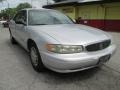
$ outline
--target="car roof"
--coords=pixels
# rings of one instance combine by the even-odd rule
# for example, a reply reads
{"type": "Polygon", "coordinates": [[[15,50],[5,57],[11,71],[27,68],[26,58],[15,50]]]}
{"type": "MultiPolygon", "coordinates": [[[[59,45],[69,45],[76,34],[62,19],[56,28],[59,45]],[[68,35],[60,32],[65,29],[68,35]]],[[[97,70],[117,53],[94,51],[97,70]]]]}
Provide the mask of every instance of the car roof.
{"type": "Polygon", "coordinates": [[[21,10],[28,10],[26,11],[33,10],[51,10],[53,9],[49,9],[41,8],[26,8],[21,10]]]}

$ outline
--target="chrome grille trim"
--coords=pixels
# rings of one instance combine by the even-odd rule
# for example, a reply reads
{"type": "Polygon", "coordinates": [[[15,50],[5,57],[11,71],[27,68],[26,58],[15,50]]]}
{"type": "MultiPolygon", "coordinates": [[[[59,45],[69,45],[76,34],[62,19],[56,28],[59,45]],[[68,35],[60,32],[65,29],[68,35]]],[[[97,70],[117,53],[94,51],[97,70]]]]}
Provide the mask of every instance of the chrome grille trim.
{"type": "Polygon", "coordinates": [[[87,49],[85,50],[90,52],[102,50],[106,48],[111,44],[111,40],[107,40],[100,42],[91,44],[86,46],[85,48],[87,49]]]}

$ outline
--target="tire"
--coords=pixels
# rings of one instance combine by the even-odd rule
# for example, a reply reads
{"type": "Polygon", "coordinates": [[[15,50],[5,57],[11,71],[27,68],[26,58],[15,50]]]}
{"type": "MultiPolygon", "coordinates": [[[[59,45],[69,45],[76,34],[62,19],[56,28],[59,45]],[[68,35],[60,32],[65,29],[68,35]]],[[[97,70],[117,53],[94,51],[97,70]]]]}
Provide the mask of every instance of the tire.
{"type": "Polygon", "coordinates": [[[14,37],[13,37],[11,32],[9,28],[10,36],[10,40],[12,44],[17,44],[17,43],[14,37]]]}
{"type": "Polygon", "coordinates": [[[35,43],[32,43],[30,46],[30,57],[31,63],[35,71],[39,72],[43,72],[45,68],[42,62],[42,60],[38,49],[35,43]]]}

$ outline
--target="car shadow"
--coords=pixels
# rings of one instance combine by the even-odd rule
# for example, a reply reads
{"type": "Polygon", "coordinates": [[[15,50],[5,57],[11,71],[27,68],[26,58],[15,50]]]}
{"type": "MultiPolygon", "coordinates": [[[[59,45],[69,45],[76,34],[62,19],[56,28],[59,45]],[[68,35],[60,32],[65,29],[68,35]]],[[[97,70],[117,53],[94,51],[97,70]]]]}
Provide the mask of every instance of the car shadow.
{"type": "Polygon", "coordinates": [[[54,81],[55,83],[57,79],[59,82],[59,83],[62,82],[60,83],[64,82],[69,83],[79,81],[83,81],[91,78],[95,76],[93,75],[97,75],[95,74],[101,70],[99,67],[95,67],[97,68],[94,68],[82,71],[70,73],[59,73],[52,71],[48,69],[47,69],[43,72],[39,73],[38,77],[39,79],[40,77],[39,76],[42,76],[39,74],[43,73],[46,79],[47,77],[48,79],[49,81],[49,79],[54,81]]]}

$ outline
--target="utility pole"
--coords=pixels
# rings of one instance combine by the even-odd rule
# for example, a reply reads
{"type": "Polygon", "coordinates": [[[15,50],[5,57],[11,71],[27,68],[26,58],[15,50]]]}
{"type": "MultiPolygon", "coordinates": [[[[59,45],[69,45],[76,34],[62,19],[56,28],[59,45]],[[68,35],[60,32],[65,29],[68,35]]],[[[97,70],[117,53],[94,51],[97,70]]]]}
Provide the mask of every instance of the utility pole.
{"type": "Polygon", "coordinates": [[[32,5],[32,0],[31,1],[31,7],[32,5]]]}
{"type": "Polygon", "coordinates": [[[6,0],[7,4],[8,12],[9,13],[8,16],[8,20],[10,20],[10,12],[9,8],[10,8],[8,0],[6,0]]]}
{"type": "Polygon", "coordinates": [[[48,0],[47,1],[47,6],[49,4],[48,0]]]}

